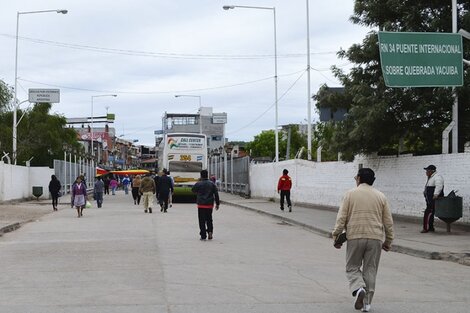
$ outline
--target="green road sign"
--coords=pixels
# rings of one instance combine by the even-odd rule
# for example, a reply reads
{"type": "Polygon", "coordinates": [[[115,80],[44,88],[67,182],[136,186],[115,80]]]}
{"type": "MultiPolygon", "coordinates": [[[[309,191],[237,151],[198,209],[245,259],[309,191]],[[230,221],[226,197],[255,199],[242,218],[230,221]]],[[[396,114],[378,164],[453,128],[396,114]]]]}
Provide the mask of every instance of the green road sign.
{"type": "Polygon", "coordinates": [[[463,61],[462,38],[461,34],[445,33],[415,33],[393,32],[379,32],[379,48],[380,52],[381,66],[386,86],[391,87],[454,87],[463,85],[463,61]]]}

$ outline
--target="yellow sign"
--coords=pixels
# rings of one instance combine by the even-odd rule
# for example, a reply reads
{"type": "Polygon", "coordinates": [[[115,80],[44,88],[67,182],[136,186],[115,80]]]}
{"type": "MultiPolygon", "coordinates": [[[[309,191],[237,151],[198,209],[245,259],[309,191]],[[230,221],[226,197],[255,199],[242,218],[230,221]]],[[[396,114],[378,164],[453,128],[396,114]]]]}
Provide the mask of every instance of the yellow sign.
{"type": "Polygon", "coordinates": [[[191,161],[191,155],[180,155],[180,161],[191,161]]]}

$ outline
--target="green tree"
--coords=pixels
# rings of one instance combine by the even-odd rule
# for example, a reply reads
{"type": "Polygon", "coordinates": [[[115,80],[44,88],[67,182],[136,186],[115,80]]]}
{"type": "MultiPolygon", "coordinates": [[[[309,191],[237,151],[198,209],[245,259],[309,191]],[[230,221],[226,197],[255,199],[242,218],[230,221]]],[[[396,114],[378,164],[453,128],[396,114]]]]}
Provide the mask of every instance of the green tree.
{"type": "MultiPolygon", "coordinates": [[[[63,159],[64,144],[80,152],[84,149],[78,142],[75,130],[69,128],[65,128],[66,122],[64,117],[57,115],[50,115],[51,104],[45,103],[41,103],[36,105],[31,109],[26,111],[18,126],[17,157],[17,164],[22,165],[32,157],[31,165],[38,166],[53,166],[53,159],[63,159]]],[[[0,115],[0,135],[1,149],[11,155],[12,149],[10,144],[12,139],[12,112],[6,112],[0,115]]],[[[18,119],[22,116],[24,112],[18,109],[18,119]]]]}
{"type": "MultiPolygon", "coordinates": [[[[299,150],[302,147],[306,148],[307,144],[307,140],[306,136],[301,134],[299,131],[299,126],[293,124],[288,126],[291,130],[290,150],[289,159],[294,158],[296,154],[299,150]]],[[[288,133],[288,129],[286,126],[279,134],[280,141],[279,148],[280,155],[280,159],[285,159],[287,151],[288,133]]],[[[306,149],[303,155],[303,158],[307,159],[306,149]]]]}
{"type": "Polygon", "coordinates": [[[253,141],[247,144],[247,149],[252,157],[268,157],[274,160],[275,152],[275,135],[274,130],[266,130],[268,131],[263,131],[259,134],[255,136],[253,141]]]}
{"type": "MultiPolygon", "coordinates": [[[[268,157],[274,160],[275,156],[275,135],[274,130],[269,130],[267,131],[263,131],[259,134],[255,136],[254,140],[250,142],[246,145],[246,150],[249,151],[252,157],[268,157]]],[[[291,129],[291,144],[289,158],[294,158],[298,150],[302,147],[306,147],[306,137],[300,133],[297,125],[290,125],[291,129]]],[[[279,132],[279,159],[285,159],[287,151],[287,138],[288,134],[287,129],[285,129],[279,132]]],[[[304,156],[306,159],[306,152],[304,156]]]]}
{"type": "MultiPolygon", "coordinates": [[[[345,93],[332,96],[326,85],[316,94],[317,108],[333,106],[340,104],[349,110],[345,121],[334,123],[334,132],[328,146],[329,152],[334,153],[340,152],[350,157],[355,154],[377,152],[384,154],[396,153],[399,151],[417,154],[432,154],[441,152],[441,143],[442,131],[451,122],[452,94],[451,88],[385,88],[380,65],[377,32],[372,30],[360,44],[355,44],[346,51],[342,50],[337,54],[342,58],[348,59],[355,66],[347,73],[337,67],[333,67],[333,72],[345,88],[345,93]]],[[[353,16],[350,18],[353,23],[388,31],[417,32],[451,32],[451,1],[429,0],[391,0],[387,1],[367,0],[356,0],[353,16]]],[[[470,106],[468,102],[470,91],[470,72],[466,69],[464,75],[465,85],[458,89],[459,97],[459,149],[462,152],[464,143],[470,140],[470,106]]],[[[459,28],[470,29],[470,1],[459,4],[459,28]]],[[[470,54],[470,44],[464,46],[464,57],[468,59],[470,54]]]]}
{"type": "Polygon", "coordinates": [[[9,104],[12,98],[12,94],[10,88],[6,84],[4,81],[0,80],[0,113],[4,112],[9,108],[9,104]]]}

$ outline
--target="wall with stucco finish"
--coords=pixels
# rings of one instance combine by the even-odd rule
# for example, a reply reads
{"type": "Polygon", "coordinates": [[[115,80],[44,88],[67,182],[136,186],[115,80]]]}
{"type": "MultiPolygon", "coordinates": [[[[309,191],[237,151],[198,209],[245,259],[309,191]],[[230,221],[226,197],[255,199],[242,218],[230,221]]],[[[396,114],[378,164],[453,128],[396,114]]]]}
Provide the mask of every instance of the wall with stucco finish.
{"type": "Polygon", "coordinates": [[[261,164],[251,164],[250,169],[250,190],[253,197],[271,198],[278,197],[276,191],[278,178],[282,175],[282,169],[288,169],[293,181],[293,185],[291,198],[294,202],[338,207],[344,194],[347,190],[355,187],[354,177],[360,166],[372,168],[376,174],[376,180],[373,186],[383,192],[389,200],[393,213],[408,216],[421,216],[425,206],[423,192],[426,179],[424,168],[432,163],[437,167],[437,171],[444,177],[446,195],[452,190],[458,190],[458,195],[463,197],[463,217],[460,221],[470,224],[470,153],[423,156],[376,157],[357,157],[354,162],[311,162],[303,160],[290,160],[277,163],[261,164]]]}

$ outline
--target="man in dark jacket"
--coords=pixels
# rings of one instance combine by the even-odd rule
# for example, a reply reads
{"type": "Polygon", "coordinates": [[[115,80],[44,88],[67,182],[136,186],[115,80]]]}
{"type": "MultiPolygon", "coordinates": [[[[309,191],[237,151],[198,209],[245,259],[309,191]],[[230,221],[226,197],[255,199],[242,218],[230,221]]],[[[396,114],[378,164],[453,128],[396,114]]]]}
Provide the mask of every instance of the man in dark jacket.
{"type": "Polygon", "coordinates": [[[173,189],[174,190],[172,181],[170,177],[167,176],[168,172],[165,168],[163,171],[163,175],[158,179],[158,183],[156,187],[157,190],[156,195],[158,200],[161,207],[161,212],[167,212],[170,193],[173,193],[173,189]]]}
{"type": "Polygon", "coordinates": [[[210,241],[213,237],[213,227],[212,214],[215,201],[217,211],[219,208],[220,202],[217,188],[215,184],[211,182],[208,178],[208,171],[203,169],[200,173],[201,177],[199,182],[198,182],[192,187],[192,191],[197,194],[197,199],[198,215],[200,231],[200,240],[206,240],[206,233],[210,241]]]}

